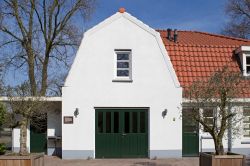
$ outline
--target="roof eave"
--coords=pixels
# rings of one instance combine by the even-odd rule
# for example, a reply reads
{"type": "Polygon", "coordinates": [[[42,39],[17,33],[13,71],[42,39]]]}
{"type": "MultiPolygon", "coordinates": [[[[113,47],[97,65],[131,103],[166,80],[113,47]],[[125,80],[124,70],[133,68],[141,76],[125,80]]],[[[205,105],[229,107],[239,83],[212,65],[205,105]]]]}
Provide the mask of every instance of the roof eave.
{"type": "MultiPolygon", "coordinates": [[[[62,101],[62,97],[58,96],[60,97],[40,97],[38,98],[42,101],[51,102],[60,102],[62,101]]],[[[31,96],[29,97],[13,97],[12,100],[16,101],[27,100],[35,97],[31,97],[31,96]]],[[[5,102],[7,102],[11,100],[9,97],[5,96],[0,96],[0,101],[5,102]]]]}
{"type": "Polygon", "coordinates": [[[243,46],[245,45],[241,46],[235,50],[235,53],[238,54],[242,52],[250,52],[250,46],[243,46]]]}

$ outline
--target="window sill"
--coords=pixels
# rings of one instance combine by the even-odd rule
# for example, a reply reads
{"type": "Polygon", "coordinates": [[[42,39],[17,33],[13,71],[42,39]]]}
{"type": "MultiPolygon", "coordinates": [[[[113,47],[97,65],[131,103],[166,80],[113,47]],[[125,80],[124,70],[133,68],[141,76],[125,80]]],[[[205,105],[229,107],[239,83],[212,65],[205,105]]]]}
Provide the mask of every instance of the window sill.
{"type": "Polygon", "coordinates": [[[245,139],[241,141],[241,144],[250,144],[250,140],[245,138],[243,138],[245,139]]]}
{"type": "Polygon", "coordinates": [[[245,75],[247,74],[243,74],[243,75],[246,79],[250,79],[250,74],[245,75]]]}
{"type": "Polygon", "coordinates": [[[118,79],[113,79],[112,82],[133,82],[133,80],[131,79],[122,79],[116,78],[118,79]]]}
{"type": "Polygon", "coordinates": [[[201,135],[201,137],[200,137],[202,140],[207,139],[213,139],[211,135],[210,134],[208,135],[201,135]]]}

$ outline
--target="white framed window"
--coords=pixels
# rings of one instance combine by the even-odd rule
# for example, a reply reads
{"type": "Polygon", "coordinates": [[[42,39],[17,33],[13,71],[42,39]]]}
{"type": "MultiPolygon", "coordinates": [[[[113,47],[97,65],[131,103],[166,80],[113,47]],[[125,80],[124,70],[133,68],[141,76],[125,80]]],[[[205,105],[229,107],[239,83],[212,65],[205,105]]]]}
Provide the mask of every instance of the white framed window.
{"type": "Polygon", "coordinates": [[[250,54],[246,54],[245,59],[245,74],[248,76],[250,76],[250,54]]]}
{"type": "Polygon", "coordinates": [[[244,108],[243,113],[244,118],[243,123],[243,136],[244,138],[248,138],[249,140],[250,136],[250,108],[244,108]]]}
{"type": "Polygon", "coordinates": [[[128,49],[124,50],[125,49],[121,50],[116,49],[115,52],[115,58],[114,73],[114,80],[112,81],[124,81],[131,82],[132,80],[132,51],[128,49]]]}
{"type": "MultiPolygon", "coordinates": [[[[215,113],[216,113],[215,108],[204,108],[202,112],[204,121],[207,125],[208,123],[208,126],[212,127],[214,122],[214,117],[216,116],[215,113]]],[[[204,132],[208,132],[205,128],[204,131],[204,132]]]]}
{"type": "Polygon", "coordinates": [[[241,66],[243,74],[243,76],[250,76],[250,46],[242,46],[235,50],[235,53],[238,54],[239,58],[240,58],[241,66]]]}

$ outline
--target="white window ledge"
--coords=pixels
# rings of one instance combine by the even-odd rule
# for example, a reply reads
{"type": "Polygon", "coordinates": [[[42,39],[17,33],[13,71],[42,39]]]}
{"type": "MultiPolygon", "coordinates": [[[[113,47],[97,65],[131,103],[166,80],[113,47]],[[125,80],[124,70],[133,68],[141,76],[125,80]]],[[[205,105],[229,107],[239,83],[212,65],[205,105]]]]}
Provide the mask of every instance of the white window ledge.
{"type": "Polygon", "coordinates": [[[244,140],[240,142],[242,143],[240,144],[250,144],[250,140],[244,140]]]}
{"type": "Polygon", "coordinates": [[[204,139],[213,139],[212,136],[205,135],[201,135],[201,137],[199,138],[204,139]]]}
{"type": "Polygon", "coordinates": [[[131,79],[122,79],[116,78],[118,79],[113,79],[112,82],[133,82],[133,80],[131,79]]]}

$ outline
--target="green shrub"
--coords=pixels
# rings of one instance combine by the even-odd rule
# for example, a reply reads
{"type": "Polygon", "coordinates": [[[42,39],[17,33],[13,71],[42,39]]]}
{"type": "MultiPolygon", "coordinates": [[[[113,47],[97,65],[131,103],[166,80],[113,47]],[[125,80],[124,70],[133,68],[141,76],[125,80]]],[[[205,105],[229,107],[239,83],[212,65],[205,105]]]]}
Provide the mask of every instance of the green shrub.
{"type": "Polygon", "coordinates": [[[0,126],[1,128],[4,123],[5,123],[6,119],[7,112],[4,104],[2,103],[0,103],[0,126]]]}
{"type": "Polygon", "coordinates": [[[4,143],[0,143],[0,155],[1,155],[5,154],[6,150],[6,145],[4,143]]]}

